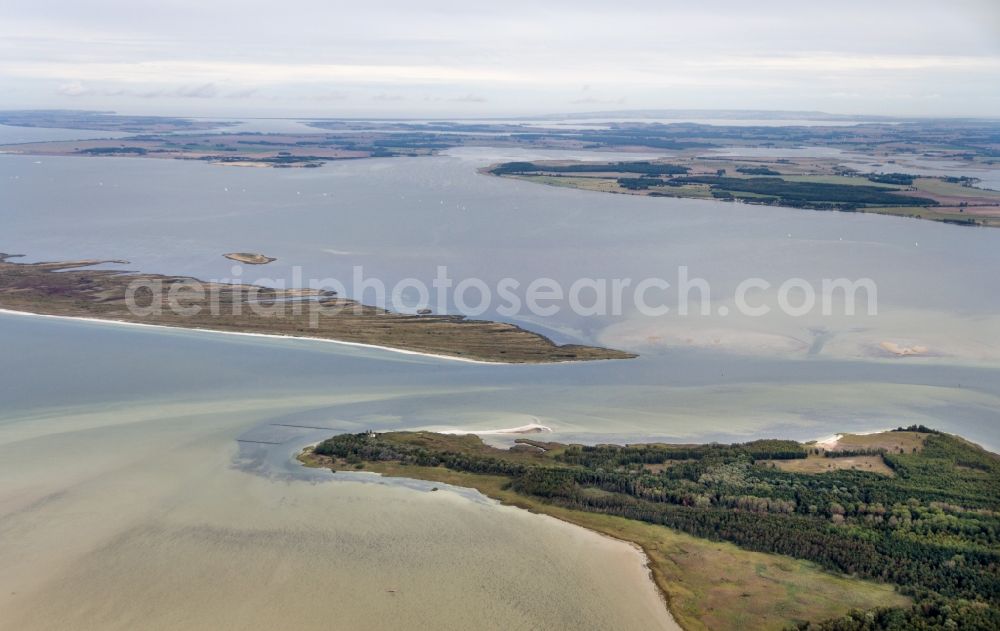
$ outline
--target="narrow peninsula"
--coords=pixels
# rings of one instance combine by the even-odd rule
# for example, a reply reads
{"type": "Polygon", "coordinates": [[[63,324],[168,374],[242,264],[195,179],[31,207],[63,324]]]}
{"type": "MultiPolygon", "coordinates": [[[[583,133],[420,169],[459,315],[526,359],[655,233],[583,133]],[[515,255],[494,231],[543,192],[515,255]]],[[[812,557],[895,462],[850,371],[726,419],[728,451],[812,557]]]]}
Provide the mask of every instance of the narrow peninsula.
{"type": "Polygon", "coordinates": [[[8,260],[12,256],[0,254],[0,309],[37,314],[238,333],[308,338],[367,345],[473,361],[503,363],[541,363],[634,358],[635,354],[612,349],[574,344],[558,345],[546,337],[508,323],[469,319],[453,315],[419,315],[399,314],[339,297],[331,291],[304,289],[281,290],[254,285],[205,282],[193,278],[93,269],[98,264],[127,262],[94,260],[16,264],[8,260]]]}

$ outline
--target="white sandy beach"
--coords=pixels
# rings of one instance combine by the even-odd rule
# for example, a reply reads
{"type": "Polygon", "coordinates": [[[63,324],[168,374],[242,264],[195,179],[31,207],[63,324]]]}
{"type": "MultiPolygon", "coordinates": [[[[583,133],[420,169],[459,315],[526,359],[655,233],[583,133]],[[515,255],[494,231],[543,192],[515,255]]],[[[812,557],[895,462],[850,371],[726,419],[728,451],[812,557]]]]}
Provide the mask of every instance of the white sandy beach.
{"type": "Polygon", "coordinates": [[[330,343],[353,347],[375,349],[408,355],[412,355],[467,363],[487,365],[505,365],[509,362],[493,362],[411,350],[378,345],[314,337],[241,332],[235,331],[225,331],[193,327],[177,327],[166,325],[141,323],[128,321],[85,317],[42,314],[0,308],[0,314],[90,322],[113,325],[141,327],[159,329],[193,331],[205,333],[290,340],[300,340],[330,343]]]}
{"type": "Polygon", "coordinates": [[[442,428],[427,430],[437,432],[442,434],[457,435],[509,435],[543,433],[551,433],[553,430],[549,427],[537,422],[511,428],[489,429],[442,428]]]}
{"type": "Polygon", "coordinates": [[[838,433],[820,438],[815,440],[814,445],[827,450],[832,450],[836,449],[841,438],[847,435],[869,435],[882,433],[891,431],[895,428],[885,428],[873,430],[844,433],[838,433]]]}

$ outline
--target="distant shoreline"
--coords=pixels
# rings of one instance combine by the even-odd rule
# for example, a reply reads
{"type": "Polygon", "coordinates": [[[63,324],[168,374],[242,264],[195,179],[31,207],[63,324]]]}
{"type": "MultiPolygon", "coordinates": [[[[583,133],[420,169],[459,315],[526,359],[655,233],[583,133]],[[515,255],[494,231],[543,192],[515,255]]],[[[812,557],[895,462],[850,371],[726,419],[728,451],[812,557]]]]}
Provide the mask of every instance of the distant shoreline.
{"type": "MultiPolygon", "coordinates": [[[[806,210],[868,213],[929,220],[960,226],[1000,227],[1000,191],[972,187],[977,178],[911,175],[906,173],[866,174],[842,165],[843,160],[832,158],[771,158],[728,156],[706,156],[689,152],[668,159],[607,162],[603,161],[519,161],[495,163],[477,170],[481,174],[533,183],[594,192],[680,199],[694,199],[795,208],[806,210]]],[[[923,354],[919,349],[902,349],[900,354],[923,354]]]]}

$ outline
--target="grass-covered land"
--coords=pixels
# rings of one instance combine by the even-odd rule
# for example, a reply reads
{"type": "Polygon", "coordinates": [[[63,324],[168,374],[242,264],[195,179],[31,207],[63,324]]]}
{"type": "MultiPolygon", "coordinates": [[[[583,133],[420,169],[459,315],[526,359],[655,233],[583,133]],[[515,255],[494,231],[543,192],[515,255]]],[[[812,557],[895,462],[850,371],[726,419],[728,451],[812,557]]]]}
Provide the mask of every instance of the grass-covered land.
{"type": "Polygon", "coordinates": [[[714,192],[724,195],[737,196],[741,193],[751,193],[757,195],[761,200],[781,205],[807,208],[849,210],[867,206],[885,205],[936,206],[937,202],[928,198],[917,197],[875,186],[810,182],[806,181],[787,181],[779,177],[749,177],[745,178],[718,176],[693,176],[672,179],[664,182],[666,186],[690,184],[705,184],[714,192]]]}
{"type": "Polygon", "coordinates": [[[509,450],[489,447],[473,436],[446,436],[432,433],[344,434],[320,443],[306,459],[323,466],[364,469],[473,487],[502,501],[559,517],[640,544],[651,558],[653,573],[679,622],[687,628],[778,628],[791,626],[826,629],[1000,628],[1000,458],[962,439],[920,427],[911,429],[894,450],[880,446],[883,435],[854,440],[829,451],[791,441],[771,440],[732,445],[569,445],[523,440],[509,450]],[[782,470],[773,463],[803,461],[819,456],[833,460],[860,455],[880,458],[893,475],[853,469],[831,469],[827,472],[782,470]]]}
{"type": "Polygon", "coordinates": [[[691,171],[689,167],[663,163],[654,163],[646,161],[637,162],[595,163],[581,163],[546,165],[529,162],[508,162],[493,168],[493,174],[517,174],[543,171],[553,173],[631,173],[652,176],[685,174],[691,171]]]}
{"type": "Polygon", "coordinates": [[[580,162],[511,162],[494,165],[483,171],[497,176],[517,178],[539,183],[596,191],[664,197],[707,199],[810,209],[873,213],[927,219],[962,225],[1000,225],[1000,192],[973,188],[974,179],[919,177],[903,173],[860,174],[829,159],[788,159],[756,160],[711,156],[687,156],[658,161],[580,162]]]}
{"type": "MultiPolygon", "coordinates": [[[[9,261],[10,256],[0,253],[0,309],[47,315],[92,318],[173,327],[312,338],[366,344],[473,360],[506,363],[540,363],[632,358],[636,355],[618,350],[575,344],[558,345],[541,335],[507,323],[467,319],[461,316],[402,314],[340,298],[335,293],[316,289],[277,289],[254,285],[205,282],[191,278],[91,269],[94,265],[127,261],[78,261],[20,264],[9,261]]],[[[245,263],[264,264],[274,259],[257,253],[230,253],[228,257],[245,263]]]]}

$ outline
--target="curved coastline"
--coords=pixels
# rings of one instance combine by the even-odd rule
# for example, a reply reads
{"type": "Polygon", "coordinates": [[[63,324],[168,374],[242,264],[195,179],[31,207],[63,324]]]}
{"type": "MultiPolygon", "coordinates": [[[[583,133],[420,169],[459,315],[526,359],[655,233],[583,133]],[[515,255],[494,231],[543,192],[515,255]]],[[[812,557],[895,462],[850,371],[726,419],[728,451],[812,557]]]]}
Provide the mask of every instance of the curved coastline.
{"type": "Polygon", "coordinates": [[[494,364],[534,364],[635,358],[635,353],[594,346],[557,343],[547,337],[510,323],[466,318],[460,315],[414,315],[394,312],[336,296],[335,292],[313,289],[276,289],[254,285],[202,281],[194,278],[91,268],[101,263],[125,261],[91,260],[32,263],[10,263],[12,256],[0,253],[0,308],[13,312],[80,319],[282,338],[317,339],[360,347],[377,348],[418,355],[494,364]],[[137,310],[137,296],[151,305],[137,310]]]}
{"type": "MultiPolygon", "coordinates": [[[[642,587],[649,588],[650,597],[655,597],[657,606],[662,612],[660,629],[667,631],[684,631],[685,627],[680,624],[672,608],[665,577],[658,575],[649,552],[641,543],[615,535],[612,531],[602,530],[572,519],[566,515],[561,515],[545,510],[545,505],[536,506],[515,498],[491,493],[478,486],[462,486],[434,479],[431,475],[425,478],[403,475],[397,475],[384,471],[373,470],[369,465],[365,472],[390,480],[407,480],[425,482],[435,482],[437,486],[452,488],[457,491],[474,492],[502,506],[523,510],[542,518],[552,519],[571,527],[578,528],[609,542],[627,546],[632,554],[636,554],[645,572],[647,584],[642,587]]],[[[328,468],[313,459],[312,450],[318,443],[314,441],[302,448],[296,458],[302,466],[313,468],[328,468]]],[[[335,476],[338,471],[331,471],[335,476]]]]}
{"type": "MultiPolygon", "coordinates": [[[[839,564],[811,546],[810,528],[838,541],[851,541],[854,531],[830,531],[830,523],[838,524],[836,506],[814,518],[791,514],[786,505],[750,517],[743,505],[726,500],[713,505],[690,503],[688,509],[670,509],[644,497],[716,488],[716,475],[728,472],[735,461],[753,465],[744,469],[749,481],[828,473],[826,468],[769,474],[776,462],[816,460],[814,443],[769,438],[733,445],[640,443],[625,446],[601,443],[591,448],[582,445],[523,438],[510,447],[490,445],[479,437],[403,430],[338,434],[297,456],[302,463],[352,475],[357,472],[470,488],[501,503],[550,516],[641,547],[653,579],[675,620],[686,629],[786,628],[801,623],[839,619],[850,612],[891,609],[902,615],[920,615],[919,598],[899,590],[899,577],[880,575],[880,558],[865,568],[839,564]],[[693,488],[675,475],[656,476],[671,465],[690,467],[708,477],[693,488]],[[754,544],[771,533],[784,530],[797,534],[791,541],[782,536],[765,545],[754,544]],[[588,484],[613,468],[621,474],[588,484]],[[813,595],[807,600],[797,595],[807,591],[813,595]],[[636,463],[626,469],[618,464],[636,463]]],[[[881,451],[897,471],[931,466],[934,478],[951,476],[947,463],[963,459],[995,472],[997,457],[962,438],[917,425],[876,434],[851,436],[851,449],[881,451]]],[[[905,479],[864,470],[855,476],[862,487],[895,494],[907,488],[905,479]]],[[[962,499],[972,506],[988,505],[989,484],[974,473],[958,473],[951,480],[971,480],[962,499]]],[[[841,480],[817,475],[807,487],[820,489],[799,501],[814,501],[841,480]]],[[[988,570],[970,569],[971,581],[988,570]]],[[[921,499],[928,506],[937,496],[932,493],[921,499]]],[[[901,562],[916,565],[909,556],[901,562]]]]}
{"type": "MultiPolygon", "coordinates": [[[[45,318],[50,318],[71,321],[76,321],[171,330],[192,331],[205,333],[263,338],[322,342],[354,347],[388,351],[401,354],[419,356],[436,359],[483,365],[513,365],[513,362],[498,362],[481,360],[417,351],[394,347],[315,337],[243,332],[191,327],[183,327],[160,324],[152,324],[122,320],[38,313],[0,308],[0,314],[45,318]]],[[[552,363],[567,363],[573,360],[567,360],[563,362],[549,362],[552,363]]]]}

